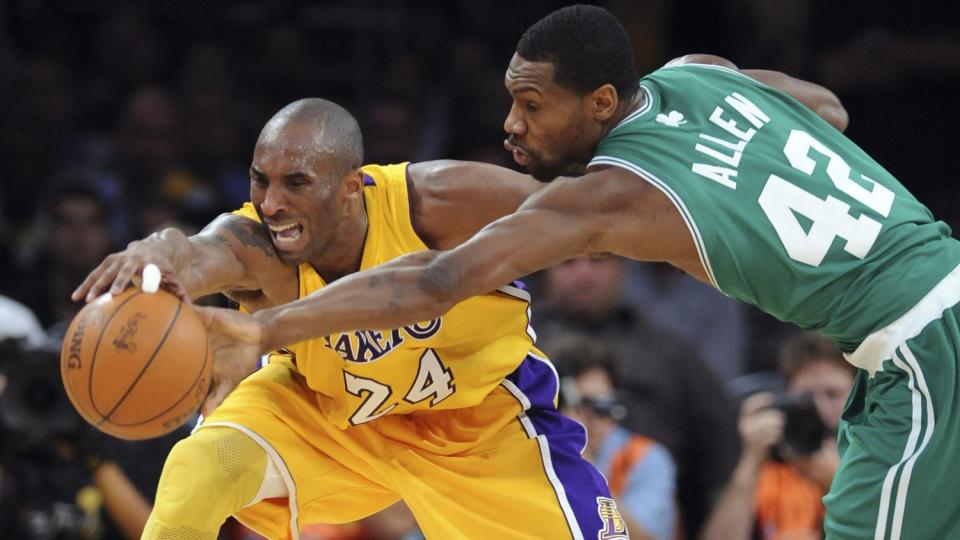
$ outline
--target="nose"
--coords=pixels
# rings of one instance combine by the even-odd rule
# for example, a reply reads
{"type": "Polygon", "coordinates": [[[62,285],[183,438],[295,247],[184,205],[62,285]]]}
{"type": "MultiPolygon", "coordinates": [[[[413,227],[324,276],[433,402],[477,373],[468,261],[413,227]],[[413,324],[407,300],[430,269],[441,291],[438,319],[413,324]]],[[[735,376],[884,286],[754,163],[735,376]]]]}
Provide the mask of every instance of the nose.
{"type": "Polygon", "coordinates": [[[504,122],[504,131],[510,135],[517,136],[525,135],[526,130],[526,126],[522,119],[516,103],[511,105],[509,113],[504,122]]]}
{"type": "Polygon", "coordinates": [[[276,186],[272,183],[266,187],[263,201],[261,205],[261,210],[265,216],[273,216],[286,209],[286,201],[283,195],[282,190],[279,186],[276,186]]]}

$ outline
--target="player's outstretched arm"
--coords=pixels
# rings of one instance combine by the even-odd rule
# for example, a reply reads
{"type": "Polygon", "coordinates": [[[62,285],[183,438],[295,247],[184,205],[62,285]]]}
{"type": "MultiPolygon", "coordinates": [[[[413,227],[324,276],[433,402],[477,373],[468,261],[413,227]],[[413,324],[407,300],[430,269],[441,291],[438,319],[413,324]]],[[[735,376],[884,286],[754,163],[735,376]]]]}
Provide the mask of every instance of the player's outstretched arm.
{"type": "Polygon", "coordinates": [[[525,275],[579,255],[610,252],[642,260],[669,261],[693,273],[703,272],[682,218],[663,194],[633,174],[618,168],[596,170],[582,177],[559,179],[530,196],[517,212],[497,220],[457,248],[446,251],[433,250],[404,256],[381,266],[342,278],[301,300],[255,313],[262,327],[262,352],[305,340],[360,328],[393,328],[440,316],[456,303],[474,295],[484,294],[525,275]]]}
{"type": "Polygon", "coordinates": [[[515,213],[495,221],[459,247],[448,251],[431,250],[407,255],[380,266],[342,278],[303,299],[248,315],[220,308],[194,308],[207,325],[214,355],[214,384],[202,408],[209,412],[248,374],[255,369],[260,354],[299,342],[349,330],[394,328],[440,316],[456,303],[474,295],[487,293],[519,277],[570,258],[586,254],[612,252],[644,260],[666,260],[697,273],[699,263],[690,238],[676,238],[676,231],[688,234],[682,218],[663,194],[626,170],[608,168],[577,178],[559,179],[532,195],[515,213]]]}
{"type": "Polygon", "coordinates": [[[799,101],[841,132],[847,128],[849,119],[847,112],[836,95],[828,89],[817,84],[792,77],[784,73],[770,70],[746,69],[739,69],[733,62],[718,56],[706,54],[689,54],[671,61],[666,65],[698,64],[717,65],[736,70],[754,79],[788,94],[799,101]]]}
{"type": "Polygon", "coordinates": [[[86,277],[84,281],[71,295],[75,301],[90,301],[106,291],[119,295],[139,275],[147,264],[156,264],[161,272],[164,287],[183,297],[190,296],[197,297],[227,289],[253,285],[250,269],[257,259],[277,258],[269,239],[256,222],[240,216],[225,214],[218,217],[198,234],[188,237],[180,229],[169,228],[153,234],[141,240],[131,242],[125,250],[110,255],[86,277]]]}
{"type": "Polygon", "coordinates": [[[575,256],[598,251],[606,251],[608,231],[614,230],[618,214],[610,205],[623,205],[621,200],[613,200],[588,177],[573,179],[561,179],[531,196],[515,213],[494,222],[456,249],[445,251],[429,251],[412,254],[373,269],[345,277],[299,301],[258,312],[256,317],[264,327],[262,349],[266,351],[308,339],[359,328],[393,328],[441,315],[456,303],[471,296],[487,293],[519,277],[575,256]]]}

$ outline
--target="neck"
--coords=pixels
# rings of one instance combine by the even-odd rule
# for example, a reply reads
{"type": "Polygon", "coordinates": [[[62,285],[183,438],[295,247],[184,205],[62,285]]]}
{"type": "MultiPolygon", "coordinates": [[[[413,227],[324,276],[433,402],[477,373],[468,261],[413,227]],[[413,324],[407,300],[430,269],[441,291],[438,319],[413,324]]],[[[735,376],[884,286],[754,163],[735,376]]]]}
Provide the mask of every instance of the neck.
{"type": "Polygon", "coordinates": [[[612,115],[604,127],[599,140],[601,140],[615,127],[625,118],[645,105],[647,100],[645,93],[639,87],[634,95],[628,100],[621,101],[618,105],[616,113],[612,115]]]}
{"type": "Polygon", "coordinates": [[[321,255],[309,262],[324,281],[328,284],[348,274],[356,272],[360,270],[369,223],[365,208],[361,207],[357,212],[352,212],[347,218],[340,222],[331,244],[328,249],[324,249],[321,255]]]}

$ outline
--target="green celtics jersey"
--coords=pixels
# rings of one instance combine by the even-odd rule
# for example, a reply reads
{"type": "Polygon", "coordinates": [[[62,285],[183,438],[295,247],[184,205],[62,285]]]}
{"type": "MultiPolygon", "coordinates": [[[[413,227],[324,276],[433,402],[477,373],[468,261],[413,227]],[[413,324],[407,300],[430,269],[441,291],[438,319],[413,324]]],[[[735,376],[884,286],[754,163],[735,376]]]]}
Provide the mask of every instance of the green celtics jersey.
{"type": "Polygon", "coordinates": [[[887,325],[914,305],[960,262],[960,242],[952,238],[949,227],[938,221],[889,173],[851,141],[793,98],[731,69],[704,65],[684,65],[661,68],[640,81],[647,103],[623,120],[601,141],[590,166],[619,166],[645,178],[670,198],[687,223],[709,278],[722,293],[752,304],[777,317],[832,337],[844,351],[851,351],[871,332],[887,325]]]}

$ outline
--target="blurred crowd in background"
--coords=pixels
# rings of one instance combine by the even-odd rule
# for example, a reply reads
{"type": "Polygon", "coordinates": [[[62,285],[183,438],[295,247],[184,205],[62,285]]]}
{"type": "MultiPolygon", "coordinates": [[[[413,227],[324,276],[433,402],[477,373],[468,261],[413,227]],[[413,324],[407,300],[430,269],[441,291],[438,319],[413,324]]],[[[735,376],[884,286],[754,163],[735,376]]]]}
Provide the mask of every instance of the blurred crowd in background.
{"type": "MultiPolygon", "coordinates": [[[[0,4],[0,337],[26,336],[29,340],[0,347],[0,529],[20,538],[135,538],[136,521],[148,507],[166,450],[178,436],[142,444],[121,443],[88,433],[59,395],[56,353],[66,325],[79,308],[68,295],[106,254],[165,226],[195,231],[219,213],[237,208],[248,197],[250,156],[259,130],[274,112],[295,99],[312,96],[328,98],[351,110],[362,126],[368,164],[453,158],[516,166],[502,147],[502,123],[511,102],[503,87],[504,69],[526,27],[565,2],[460,0],[444,2],[398,0],[149,2],[112,0],[16,0],[0,4]],[[117,503],[130,488],[141,497],[136,508],[117,503]]],[[[553,356],[563,377],[565,406],[592,432],[587,452],[607,475],[636,538],[772,538],[795,521],[814,531],[823,514],[817,497],[829,486],[831,429],[837,426],[839,407],[846,375],[836,362],[836,351],[665,266],[610,259],[572,260],[530,278],[541,348],[553,356]],[[804,519],[776,515],[778,489],[807,494],[804,519]],[[807,443],[783,444],[803,407],[821,420],[801,435],[807,443]],[[738,489],[770,495],[764,508],[736,500],[738,489]],[[782,471],[761,475],[759,462],[788,463],[796,478],[782,471]],[[757,391],[771,391],[742,404],[741,399],[757,391]]],[[[960,159],[960,4],[930,0],[897,1],[757,0],[621,0],[598,3],[615,13],[632,36],[639,70],[643,74],[686,52],[707,52],[726,56],[742,67],[777,69],[821,83],[836,92],[850,112],[849,134],[946,222],[960,224],[955,176],[960,159]]],[[[304,532],[312,538],[399,538],[410,532],[403,515],[388,523],[304,532]]],[[[245,533],[233,527],[223,535],[240,539],[245,533]]]]}

